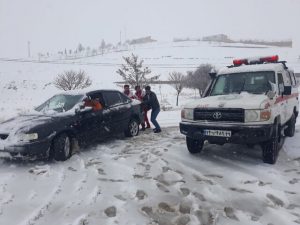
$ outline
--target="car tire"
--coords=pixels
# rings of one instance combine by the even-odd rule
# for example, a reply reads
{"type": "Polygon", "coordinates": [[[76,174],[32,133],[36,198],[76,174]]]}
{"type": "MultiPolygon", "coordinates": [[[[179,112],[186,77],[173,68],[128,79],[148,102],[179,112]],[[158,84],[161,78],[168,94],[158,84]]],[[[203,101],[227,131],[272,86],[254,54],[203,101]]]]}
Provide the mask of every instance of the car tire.
{"type": "Polygon", "coordinates": [[[52,147],[53,153],[53,158],[58,161],[64,161],[68,159],[71,156],[72,150],[71,138],[66,134],[65,133],[56,137],[53,141],[52,147]]]}
{"type": "Polygon", "coordinates": [[[293,137],[295,133],[295,129],[296,119],[295,114],[293,113],[291,118],[290,119],[287,123],[287,127],[288,126],[284,131],[284,135],[289,137],[293,137]]]}
{"type": "Polygon", "coordinates": [[[186,137],[186,144],[189,152],[192,154],[200,153],[202,150],[204,144],[204,140],[200,139],[195,139],[188,137],[186,137]]]}
{"type": "Polygon", "coordinates": [[[281,146],[280,143],[280,139],[284,138],[282,137],[280,137],[280,126],[276,124],[275,126],[274,124],[274,129],[272,137],[269,141],[265,142],[262,146],[262,158],[264,163],[273,164],[275,164],[278,156],[279,151],[281,146]]]}
{"type": "Polygon", "coordinates": [[[124,133],[126,137],[130,137],[137,136],[139,133],[139,124],[137,120],[135,119],[131,119],[125,131],[124,132],[124,133]]]}

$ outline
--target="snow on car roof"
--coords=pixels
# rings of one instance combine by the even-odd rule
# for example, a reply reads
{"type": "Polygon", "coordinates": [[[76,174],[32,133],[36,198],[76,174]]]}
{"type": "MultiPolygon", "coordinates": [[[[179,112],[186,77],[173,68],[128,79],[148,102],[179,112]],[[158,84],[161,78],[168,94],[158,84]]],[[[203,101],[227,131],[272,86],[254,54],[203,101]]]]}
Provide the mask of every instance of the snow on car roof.
{"type": "Polygon", "coordinates": [[[56,94],[72,95],[87,95],[85,94],[101,91],[117,91],[119,90],[109,89],[101,89],[89,88],[86,88],[82,89],[70,90],[58,93],[56,94]]]}
{"type": "Polygon", "coordinates": [[[246,72],[265,71],[279,71],[283,70],[283,65],[280,63],[270,63],[266,64],[258,64],[248,65],[244,65],[233,67],[227,68],[229,67],[222,68],[218,73],[218,75],[223,74],[235,73],[246,72]]]}

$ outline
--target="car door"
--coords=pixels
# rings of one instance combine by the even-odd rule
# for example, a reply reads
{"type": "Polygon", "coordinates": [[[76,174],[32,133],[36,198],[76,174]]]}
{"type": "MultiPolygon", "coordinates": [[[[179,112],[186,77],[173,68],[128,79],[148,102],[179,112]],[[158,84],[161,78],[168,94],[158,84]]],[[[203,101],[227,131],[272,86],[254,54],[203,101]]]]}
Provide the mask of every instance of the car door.
{"type": "Polygon", "coordinates": [[[105,126],[110,129],[108,130],[112,133],[116,133],[123,132],[129,121],[130,113],[130,104],[131,100],[117,91],[106,91],[102,93],[105,104],[104,115],[105,119],[105,126]]]}
{"type": "MultiPolygon", "coordinates": [[[[77,124],[79,132],[80,139],[84,142],[88,142],[87,143],[101,139],[105,134],[104,123],[103,124],[104,118],[103,113],[103,109],[99,110],[94,110],[90,107],[86,107],[82,109],[77,113],[77,124]]],[[[95,96],[90,96],[92,100],[95,96]]]]}

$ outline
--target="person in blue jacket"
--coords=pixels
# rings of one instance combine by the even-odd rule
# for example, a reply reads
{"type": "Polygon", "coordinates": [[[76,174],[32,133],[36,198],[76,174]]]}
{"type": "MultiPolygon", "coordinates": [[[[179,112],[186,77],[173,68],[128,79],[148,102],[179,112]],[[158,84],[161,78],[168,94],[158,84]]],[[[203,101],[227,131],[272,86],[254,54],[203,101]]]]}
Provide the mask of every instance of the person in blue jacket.
{"type": "Polygon", "coordinates": [[[153,124],[155,128],[153,131],[155,132],[153,133],[160,133],[161,131],[160,125],[158,123],[156,119],[160,111],[160,105],[157,98],[156,94],[152,91],[150,86],[146,86],[145,88],[146,94],[143,99],[144,101],[143,103],[149,108],[151,108],[151,121],[153,124]]]}

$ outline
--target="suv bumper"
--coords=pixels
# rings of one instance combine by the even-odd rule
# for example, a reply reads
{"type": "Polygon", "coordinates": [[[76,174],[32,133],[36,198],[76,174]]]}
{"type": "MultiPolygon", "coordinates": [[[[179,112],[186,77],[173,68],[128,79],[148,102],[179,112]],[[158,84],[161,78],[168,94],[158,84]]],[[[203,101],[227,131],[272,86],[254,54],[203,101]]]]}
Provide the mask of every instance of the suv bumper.
{"type": "Polygon", "coordinates": [[[211,124],[207,124],[187,122],[180,122],[180,132],[185,135],[191,138],[196,139],[200,139],[207,140],[211,143],[218,143],[222,144],[225,143],[248,144],[255,144],[264,142],[270,139],[272,135],[273,131],[273,124],[257,125],[244,125],[218,124],[215,123],[211,124]],[[204,130],[216,130],[231,131],[231,137],[208,136],[204,134],[204,130]]]}

